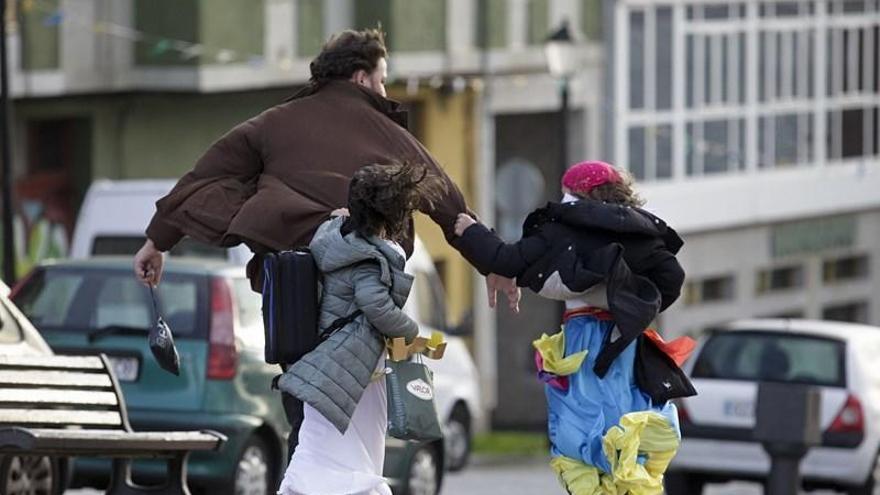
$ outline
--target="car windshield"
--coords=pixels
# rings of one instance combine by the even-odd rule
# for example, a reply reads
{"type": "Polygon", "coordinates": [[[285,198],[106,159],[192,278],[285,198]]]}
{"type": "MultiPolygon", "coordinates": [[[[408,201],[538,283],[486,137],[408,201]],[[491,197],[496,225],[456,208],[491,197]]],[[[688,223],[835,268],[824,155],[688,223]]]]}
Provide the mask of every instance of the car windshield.
{"type": "Polygon", "coordinates": [[[844,343],[839,340],[808,335],[757,331],[717,332],[709,338],[695,362],[692,377],[700,378],[754,381],[771,381],[839,387],[846,387],[844,360],[844,343]]]}
{"type": "MultiPolygon", "coordinates": [[[[92,333],[98,330],[109,330],[114,328],[149,329],[156,322],[148,289],[140,284],[129,271],[107,269],[47,267],[36,272],[23,285],[15,298],[15,303],[39,330],[66,330],[92,333]]],[[[199,308],[205,305],[204,277],[193,275],[166,273],[156,292],[160,311],[176,337],[199,337],[205,335],[204,324],[199,317],[199,308]]]]}

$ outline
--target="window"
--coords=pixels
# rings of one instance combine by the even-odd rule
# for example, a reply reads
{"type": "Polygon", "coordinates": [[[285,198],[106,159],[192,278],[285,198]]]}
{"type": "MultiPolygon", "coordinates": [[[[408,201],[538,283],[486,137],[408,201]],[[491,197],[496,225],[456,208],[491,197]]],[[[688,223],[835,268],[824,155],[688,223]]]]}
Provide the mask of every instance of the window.
{"type": "Polygon", "coordinates": [[[241,340],[245,346],[255,348],[262,348],[265,344],[265,338],[262,315],[262,296],[252,290],[248,279],[244,278],[238,278],[233,280],[232,287],[234,298],[236,302],[238,323],[238,329],[241,340]]]}
{"type": "Polygon", "coordinates": [[[794,334],[780,334],[772,332],[739,331],[721,332],[712,335],[700,353],[693,369],[693,378],[756,381],[772,381],[838,387],[846,387],[844,368],[844,343],[834,339],[794,334]]]}
{"type": "MultiPolygon", "coordinates": [[[[41,330],[45,329],[86,332],[109,326],[118,326],[148,329],[156,322],[148,290],[133,277],[128,270],[85,269],[60,267],[46,269],[37,273],[25,282],[15,301],[25,315],[41,330]]],[[[206,305],[206,281],[203,277],[166,272],[160,285],[156,291],[159,311],[176,336],[189,337],[203,335],[207,319],[198,311],[206,305]]]]}
{"type": "Polygon", "coordinates": [[[870,272],[869,261],[869,257],[865,255],[851,256],[830,260],[823,261],[823,280],[826,284],[830,284],[854,280],[858,280],[867,278],[870,272]]]}
{"type": "Polygon", "coordinates": [[[416,302],[420,323],[424,324],[435,330],[446,330],[446,317],[442,286],[438,276],[434,273],[420,271],[416,271],[414,275],[414,288],[413,292],[417,297],[416,302]]]}
{"type": "Polygon", "coordinates": [[[581,24],[582,30],[588,40],[602,40],[602,28],[603,24],[602,13],[602,0],[581,0],[581,24]]]}
{"type": "Polygon", "coordinates": [[[688,282],[685,289],[685,302],[690,305],[694,304],[715,302],[735,299],[735,278],[731,275],[727,275],[702,279],[702,280],[688,282]]]}
{"type": "Polygon", "coordinates": [[[507,0],[481,0],[477,2],[477,18],[475,25],[476,32],[475,37],[476,45],[481,48],[504,48],[507,44],[507,21],[508,17],[507,4],[507,0]]]}
{"type": "MultiPolygon", "coordinates": [[[[96,300],[101,302],[95,305],[89,323],[89,327],[97,329],[115,325],[142,328],[150,328],[153,323],[150,306],[145,299],[145,289],[132,278],[130,282],[120,277],[112,277],[103,283],[97,294],[96,300]]],[[[176,332],[176,327],[169,322],[169,326],[176,332]]],[[[164,280],[160,287],[164,288],[166,284],[164,280]]]]}
{"type": "Polygon", "coordinates": [[[628,43],[630,48],[629,65],[629,86],[630,84],[629,107],[632,109],[640,109],[644,108],[644,98],[645,90],[644,83],[645,76],[644,72],[645,46],[645,11],[633,11],[630,15],[629,27],[630,27],[628,43]]]}
{"type": "Polygon", "coordinates": [[[70,311],[74,298],[84,282],[84,276],[78,274],[39,270],[34,273],[24,284],[14,301],[35,327],[42,328],[46,326],[57,326],[62,324],[70,311]]]}
{"type": "MultiPolygon", "coordinates": [[[[5,2],[7,9],[18,7],[18,21],[21,68],[25,70],[35,70],[58,69],[60,65],[61,51],[60,45],[62,18],[58,19],[62,2],[58,0],[41,1],[36,8],[24,9],[25,2],[5,2]]],[[[4,22],[8,18],[4,15],[4,22]]]]}
{"type": "Polygon", "coordinates": [[[669,145],[670,156],[681,157],[684,166],[670,170],[676,179],[763,169],[810,166],[819,160],[833,163],[880,155],[880,109],[876,104],[880,88],[880,23],[855,18],[861,10],[875,15],[880,9],[875,0],[860,0],[845,6],[846,1],[815,1],[702,2],[691,0],[681,4],[624,1],[613,24],[624,28],[616,37],[625,45],[626,58],[613,65],[614,80],[627,83],[611,85],[627,88],[624,96],[615,100],[614,118],[624,129],[614,134],[614,152],[618,161],[627,163],[638,179],[649,181],[663,178],[659,147],[669,145]],[[663,125],[678,130],[670,141],[662,142],[651,132],[663,125]],[[827,25],[813,22],[818,14],[829,10],[827,25]],[[825,103],[818,106],[814,100],[819,90],[825,91],[825,103]],[[815,67],[819,59],[825,60],[826,67],[815,67]],[[670,13],[684,10],[682,18],[670,13]]]}
{"type": "Polygon", "coordinates": [[[759,271],[756,282],[756,292],[759,294],[776,291],[800,288],[804,286],[804,269],[800,266],[772,268],[759,271]]]}
{"type": "Polygon", "coordinates": [[[529,45],[541,45],[549,34],[549,0],[528,0],[527,9],[528,18],[527,33],[527,41],[529,45]]]}
{"type": "Polygon", "coordinates": [[[784,311],[767,315],[763,317],[769,318],[788,319],[801,319],[805,317],[804,311],[799,309],[792,309],[784,311]]]}
{"type": "Polygon", "coordinates": [[[297,15],[297,53],[300,57],[309,58],[316,56],[319,52],[324,41],[323,23],[324,19],[323,0],[298,0],[297,5],[298,10],[297,15]]]}
{"type": "Polygon", "coordinates": [[[853,302],[841,304],[830,305],[823,308],[822,319],[829,320],[856,323],[868,323],[869,317],[869,306],[867,302],[853,302]]]}
{"type": "Polygon", "coordinates": [[[0,344],[10,344],[19,342],[23,339],[21,330],[17,322],[12,315],[7,309],[5,305],[7,303],[0,302],[0,344]]]}
{"type": "MultiPolygon", "coordinates": [[[[133,256],[143,244],[146,238],[142,236],[109,236],[99,235],[94,238],[90,254],[98,256],[107,255],[118,255],[133,256]]],[[[227,249],[206,244],[185,236],[181,241],[176,244],[169,252],[170,256],[179,257],[185,256],[211,259],[224,260],[228,257],[227,249]]]]}

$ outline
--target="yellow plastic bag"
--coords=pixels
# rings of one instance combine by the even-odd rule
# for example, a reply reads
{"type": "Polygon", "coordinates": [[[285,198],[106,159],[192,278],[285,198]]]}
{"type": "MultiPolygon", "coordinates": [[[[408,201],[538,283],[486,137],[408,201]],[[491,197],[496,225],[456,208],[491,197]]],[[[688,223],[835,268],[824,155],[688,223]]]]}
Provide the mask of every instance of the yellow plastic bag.
{"type": "Polygon", "coordinates": [[[543,334],[540,338],[533,341],[532,345],[540,354],[542,358],[544,371],[560,376],[567,376],[572,374],[579,370],[589,351],[585,350],[565,357],[565,333],[561,331],[550,336],[543,334]]]}
{"type": "Polygon", "coordinates": [[[622,416],[619,424],[609,429],[603,440],[603,450],[612,468],[612,473],[601,472],[597,468],[563,456],[557,457],[551,460],[551,466],[559,476],[562,484],[573,495],[661,495],[663,491],[663,475],[678,449],[680,442],[677,432],[663,415],[652,411],[639,411],[622,416]],[[644,456],[644,463],[638,463],[639,456],[644,456]]]}

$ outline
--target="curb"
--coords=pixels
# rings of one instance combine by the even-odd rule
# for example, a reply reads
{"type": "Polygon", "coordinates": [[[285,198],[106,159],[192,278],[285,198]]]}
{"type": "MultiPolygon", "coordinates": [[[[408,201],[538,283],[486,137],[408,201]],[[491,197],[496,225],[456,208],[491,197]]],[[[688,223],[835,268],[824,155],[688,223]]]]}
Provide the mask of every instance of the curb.
{"type": "Polygon", "coordinates": [[[495,467],[531,465],[548,465],[550,457],[538,455],[520,455],[498,454],[478,454],[474,453],[471,457],[469,464],[472,467],[495,467]]]}

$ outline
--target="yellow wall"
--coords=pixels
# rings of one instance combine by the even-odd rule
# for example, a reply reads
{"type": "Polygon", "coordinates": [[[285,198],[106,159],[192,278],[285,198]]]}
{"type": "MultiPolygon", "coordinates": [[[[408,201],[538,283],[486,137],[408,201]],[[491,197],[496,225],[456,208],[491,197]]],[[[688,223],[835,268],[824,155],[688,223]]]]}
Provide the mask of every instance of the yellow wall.
{"type": "MultiPolygon", "coordinates": [[[[405,102],[416,102],[420,108],[412,116],[420,119],[411,126],[417,131],[423,143],[444,168],[447,173],[462,191],[468,204],[475,205],[472,169],[475,162],[475,124],[473,120],[474,94],[469,90],[459,93],[443,94],[436,90],[422,89],[415,95],[408,95],[403,88],[390,88],[389,97],[405,102]]],[[[416,229],[434,260],[445,265],[444,285],[447,293],[447,316],[450,324],[458,323],[463,313],[472,306],[472,268],[445,240],[439,227],[426,216],[419,213],[416,218],[416,229]]]]}

